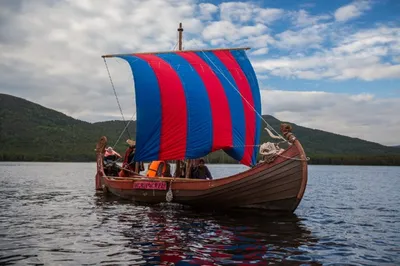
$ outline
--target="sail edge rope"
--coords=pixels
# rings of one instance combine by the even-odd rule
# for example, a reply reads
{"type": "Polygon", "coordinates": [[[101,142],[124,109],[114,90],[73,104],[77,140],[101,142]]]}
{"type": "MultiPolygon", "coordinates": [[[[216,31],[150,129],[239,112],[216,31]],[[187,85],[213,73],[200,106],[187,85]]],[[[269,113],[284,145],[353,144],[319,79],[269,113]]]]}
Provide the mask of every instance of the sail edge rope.
{"type": "Polygon", "coordinates": [[[119,136],[117,140],[112,147],[114,149],[115,147],[118,143],[124,133],[127,129],[129,125],[133,120],[133,118],[136,114],[136,111],[132,116],[130,120],[125,127],[119,136]]]}
{"type": "MultiPolygon", "coordinates": [[[[111,84],[114,92],[114,94],[116,98],[117,102],[122,118],[125,125],[125,127],[127,127],[125,118],[124,117],[122,109],[117,95],[113,81],[109,70],[108,65],[106,61],[106,58],[103,57],[103,58],[106,68],[109,78],[111,84]]],[[[127,134],[129,139],[131,139],[131,137],[129,131],[130,130],[127,130],[127,134]]]]}

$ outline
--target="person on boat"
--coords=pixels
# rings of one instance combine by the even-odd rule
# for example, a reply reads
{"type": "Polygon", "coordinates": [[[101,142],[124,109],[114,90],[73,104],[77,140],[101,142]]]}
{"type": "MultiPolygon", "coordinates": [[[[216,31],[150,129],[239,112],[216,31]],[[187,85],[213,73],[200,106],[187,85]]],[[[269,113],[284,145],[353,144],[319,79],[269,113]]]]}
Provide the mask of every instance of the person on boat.
{"type": "Polygon", "coordinates": [[[172,177],[171,168],[171,166],[169,162],[167,161],[165,161],[166,165],[166,169],[164,173],[163,172],[163,177],[172,177]]]}
{"type": "Polygon", "coordinates": [[[119,153],[114,150],[113,149],[112,147],[108,147],[105,151],[104,158],[104,170],[106,175],[113,176],[118,176],[119,167],[118,166],[116,163],[116,162],[121,156],[119,153]]]}
{"type": "Polygon", "coordinates": [[[170,165],[167,161],[163,161],[159,160],[161,161],[153,161],[149,164],[148,169],[148,171],[146,175],[148,177],[171,177],[171,169],[170,165]]]}
{"type": "Polygon", "coordinates": [[[108,147],[105,151],[104,158],[105,164],[112,163],[116,161],[117,159],[121,158],[121,155],[117,152],[111,147],[108,147]]]}
{"type": "Polygon", "coordinates": [[[204,159],[200,159],[198,162],[198,165],[196,165],[192,168],[191,177],[191,178],[200,179],[207,179],[212,180],[213,178],[208,168],[205,164],[205,163],[204,159]]]}
{"type": "Polygon", "coordinates": [[[186,177],[186,169],[187,165],[185,161],[183,160],[180,161],[179,174],[178,173],[177,177],[184,178],[186,177]]]}
{"type": "Polygon", "coordinates": [[[186,164],[184,160],[177,160],[176,162],[176,166],[175,171],[173,175],[174,177],[183,178],[185,177],[186,169],[186,164]]]}
{"type": "Polygon", "coordinates": [[[120,173],[119,171],[119,176],[122,177],[127,177],[132,175],[135,171],[134,154],[135,156],[136,143],[134,140],[128,139],[127,141],[128,147],[125,152],[124,159],[120,173]]]}

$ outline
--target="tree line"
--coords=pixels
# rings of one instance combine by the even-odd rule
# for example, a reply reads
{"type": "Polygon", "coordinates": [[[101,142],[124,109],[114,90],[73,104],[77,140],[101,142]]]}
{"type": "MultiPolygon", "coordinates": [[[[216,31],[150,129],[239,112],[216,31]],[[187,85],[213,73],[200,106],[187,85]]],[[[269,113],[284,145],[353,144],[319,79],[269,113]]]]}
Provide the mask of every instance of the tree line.
{"type": "MultiPolygon", "coordinates": [[[[314,165],[375,165],[400,166],[400,155],[379,155],[373,156],[351,155],[307,155],[310,159],[307,164],[314,165]]],[[[90,154],[29,154],[4,152],[0,154],[0,161],[16,161],[39,162],[95,162],[95,153],[90,154]]],[[[218,151],[211,154],[205,157],[207,164],[237,164],[238,162],[222,152],[218,151]]]]}

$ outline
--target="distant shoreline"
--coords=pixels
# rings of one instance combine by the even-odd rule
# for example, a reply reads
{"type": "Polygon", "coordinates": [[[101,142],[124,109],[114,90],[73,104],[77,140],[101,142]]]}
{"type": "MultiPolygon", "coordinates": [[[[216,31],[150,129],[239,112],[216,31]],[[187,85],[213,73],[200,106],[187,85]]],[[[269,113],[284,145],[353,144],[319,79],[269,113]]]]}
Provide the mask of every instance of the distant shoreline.
{"type": "MultiPolygon", "coordinates": [[[[339,160],[335,158],[323,158],[325,159],[317,158],[311,159],[308,162],[309,165],[336,165],[359,166],[400,166],[400,156],[396,156],[393,158],[386,158],[386,160],[378,160],[374,161],[363,158],[359,160],[345,161],[347,160],[339,160]]],[[[96,160],[82,160],[78,161],[68,160],[0,160],[0,162],[14,162],[18,163],[23,162],[49,163],[91,163],[96,164],[96,160]]],[[[242,165],[235,162],[211,162],[209,161],[205,164],[223,164],[242,165]]]]}

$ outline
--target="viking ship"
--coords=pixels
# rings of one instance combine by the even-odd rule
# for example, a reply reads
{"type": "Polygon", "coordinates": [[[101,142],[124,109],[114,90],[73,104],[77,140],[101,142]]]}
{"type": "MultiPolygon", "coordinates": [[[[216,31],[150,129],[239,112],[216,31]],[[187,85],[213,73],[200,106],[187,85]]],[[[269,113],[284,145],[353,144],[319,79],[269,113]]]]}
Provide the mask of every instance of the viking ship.
{"type": "Polygon", "coordinates": [[[136,142],[134,158],[135,162],[148,162],[157,161],[176,162],[179,170],[179,163],[186,162],[186,175],[182,177],[178,175],[149,177],[139,171],[130,171],[129,177],[116,174],[106,174],[104,160],[107,137],[102,135],[96,146],[97,170],[95,177],[96,190],[140,203],[158,203],[169,202],[209,209],[240,210],[247,210],[267,212],[294,212],[303,198],[307,182],[307,157],[300,142],[292,132],[292,127],[287,124],[281,124],[281,134],[274,130],[261,116],[261,96],[256,74],[246,52],[249,48],[228,48],[189,50],[182,50],[182,23],[178,29],[179,49],[165,52],[143,52],[139,53],[103,55],[104,61],[108,58],[120,58],[126,61],[131,68],[136,98],[136,142]],[[191,178],[190,171],[194,161],[218,150],[222,150],[240,164],[247,166],[246,170],[230,176],[215,177],[211,180],[191,178]],[[262,123],[266,124],[266,131],[273,139],[278,138],[287,146],[283,149],[271,142],[260,144],[260,135],[262,123]]]}

